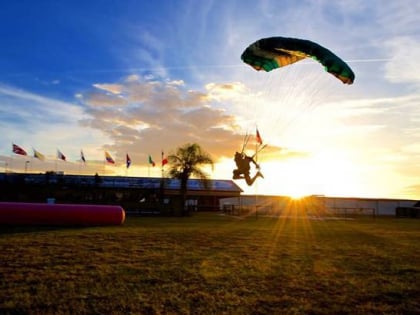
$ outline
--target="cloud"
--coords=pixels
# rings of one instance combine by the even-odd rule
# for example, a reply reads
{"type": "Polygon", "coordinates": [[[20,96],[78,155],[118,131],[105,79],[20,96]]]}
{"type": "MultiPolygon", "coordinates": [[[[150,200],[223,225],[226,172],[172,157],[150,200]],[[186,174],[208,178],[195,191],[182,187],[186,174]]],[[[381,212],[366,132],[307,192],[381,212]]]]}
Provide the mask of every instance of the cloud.
{"type": "Polygon", "coordinates": [[[291,148],[273,146],[267,145],[267,147],[263,149],[259,155],[259,156],[265,160],[270,160],[277,161],[291,159],[296,159],[307,158],[311,156],[311,153],[307,151],[298,150],[291,148]]]}
{"type": "Polygon", "coordinates": [[[97,92],[92,92],[82,98],[90,105],[93,106],[103,107],[101,106],[115,106],[122,105],[126,104],[126,100],[118,95],[115,95],[115,93],[111,94],[105,94],[97,92]]]}
{"type": "MultiPolygon", "coordinates": [[[[375,8],[376,14],[381,31],[385,31],[388,37],[401,36],[409,36],[414,35],[419,32],[418,13],[420,10],[420,2],[413,0],[405,0],[407,1],[395,2],[390,2],[385,5],[376,5],[375,8]]],[[[384,4],[380,1],[381,4],[384,4]]]]}
{"type": "Polygon", "coordinates": [[[410,196],[419,196],[420,194],[420,184],[412,184],[414,185],[410,185],[403,187],[403,188],[401,192],[402,194],[410,196]]]}
{"type": "Polygon", "coordinates": [[[418,40],[408,37],[398,37],[386,42],[385,47],[389,50],[390,60],[385,66],[385,77],[390,81],[396,83],[408,83],[415,84],[420,88],[420,74],[418,70],[420,67],[420,61],[418,57],[420,54],[420,44],[418,40]]]}
{"type": "MultiPolygon", "coordinates": [[[[109,92],[113,94],[121,94],[122,90],[122,85],[120,84],[93,84],[93,86],[99,89],[109,92]]],[[[130,78],[129,80],[131,80],[130,78]]]]}
{"type": "Polygon", "coordinates": [[[237,132],[238,128],[236,118],[226,112],[219,100],[232,98],[241,84],[236,83],[229,83],[221,85],[213,84],[206,85],[206,91],[189,90],[185,88],[183,80],[148,80],[144,77],[130,76],[121,82],[115,83],[98,83],[94,85],[97,91],[90,91],[80,98],[86,106],[86,115],[90,117],[81,120],[81,124],[104,132],[113,142],[108,144],[109,148],[121,156],[126,152],[130,152],[134,159],[141,159],[148,153],[172,150],[187,142],[197,142],[217,158],[224,156],[231,156],[235,149],[241,146],[243,136],[237,132]]]}
{"type": "Polygon", "coordinates": [[[165,37],[158,33],[161,31],[159,27],[153,28],[149,30],[136,23],[131,23],[127,21],[122,28],[125,30],[120,33],[122,37],[118,39],[118,45],[115,46],[115,53],[122,64],[123,63],[132,71],[152,72],[162,77],[168,77],[168,73],[167,69],[164,65],[165,52],[170,50],[165,37]]]}
{"type": "Polygon", "coordinates": [[[67,139],[77,135],[69,133],[69,130],[77,128],[77,121],[83,116],[83,111],[80,106],[56,99],[42,96],[36,94],[28,91],[4,85],[0,85],[0,98],[1,102],[0,115],[1,118],[0,131],[8,141],[18,141],[23,145],[29,146],[33,144],[45,142],[53,133],[56,136],[54,140],[57,144],[62,139],[67,139]]]}
{"type": "Polygon", "coordinates": [[[65,119],[71,115],[78,116],[81,112],[79,107],[63,101],[42,96],[31,92],[4,85],[0,85],[0,95],[2,98],[2,105],[7,107],[7,109],[15,114],[20,115],[36,116],[45,120],[50,116],[60,117],[61,119],[65,119]]]}
{"type": "Polygon", "coordinates": [[[246,90],[246,88],[244,84],[240,82],[235,82],[231,83],[209,83],[204,86],[208,92],[208,96],[212,99],[217,101],[228,100],[236,100],[242,98],[243,94],[246,90]]]}
{"type": "MultiPolygon", "coordinates": [[[[94,143],[98,141],[100,131],[81,129],[78,121],[84,118],[85,113],[80,105],[74,104],[57,99],[43,96],[24,90],[4,85],[0,85],[0,98],[2,105],[0,109],[0,115],[1,119],[0,128],[0,133],[7,136],[3,137],[4,141],[8,141],[7,148],[7,152],[9,152],[9,144],[14,141],[27,149],[34,146],[49,157],[55,158],[57,147],[63,147],[63,151],[71,159],[78,156],[81,145],[86,142],[94,143]]],[[[3,147],[7,146],[3,143],[3,147]]]]}

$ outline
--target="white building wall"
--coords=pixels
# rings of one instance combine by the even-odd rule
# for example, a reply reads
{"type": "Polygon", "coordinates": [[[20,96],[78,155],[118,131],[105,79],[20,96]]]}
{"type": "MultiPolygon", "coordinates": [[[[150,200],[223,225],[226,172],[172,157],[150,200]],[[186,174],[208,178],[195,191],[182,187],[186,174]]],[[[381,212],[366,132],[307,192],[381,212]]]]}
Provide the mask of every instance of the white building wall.
{"type": "MultiPolygon", "coordinates": [[[[331,214],[337,214],[341,215],[348,214],[374,215],[387,216],[394,216],[396,207],[412,207],[416,202],[416,200],[362,198],[345,198],[318,196],[313,196],[303,199],[301,205],[310,213],[315,214],[324,211],[331,214]]],[[[262,214],[266,213],[269,214],[273,213],[280,214],[289,207],[292,200],[290,197],[280,196],[261,196],[245,195],[239,197],[220,199],[220,209],[222,210],[227,207],[232,207],[244,209],[255,209],[256,203],[258,211],[262,214]]]]}
{"type": "Polygon", "coordinates": [[[344,213],[342,212],[351,213],[355,213],[360,212],[362,215],[365,211],[368,215],[370,208],[374,210],[376,215],[395,215],[395,211],[396,207],[409,207],[414,205],[416,201],[412,200],[383,199],[345,198],[324,197],[324,204],[327,211],[339,213],[344,213]]]}

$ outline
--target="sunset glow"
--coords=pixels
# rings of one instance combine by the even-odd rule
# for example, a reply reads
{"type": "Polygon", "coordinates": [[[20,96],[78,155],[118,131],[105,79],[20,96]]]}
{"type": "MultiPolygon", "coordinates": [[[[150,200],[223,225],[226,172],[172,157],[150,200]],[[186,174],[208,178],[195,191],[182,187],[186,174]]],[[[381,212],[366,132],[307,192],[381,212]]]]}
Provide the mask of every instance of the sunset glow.
{"type": "Polygon", "coordinates": [[[420,10],[420,1],[410,0],[395,3],[379,1],[323,2],[318,1],[290,2],[279,8],[275,0],[258,2],[228,0],[208,3],[183,1],[177,3],[135,2],[107,5],[98,2],[44,4],[41,11],[37,4],[8,2],[0,15],[3,44],[0,53],[0,129],[1,135],[0,167],[6,172],[35,172],[58,171],[70,174],[99,174],[150,177],[162,177],[161,154],[170,154],[183,144],[196,142],[212,155],[216,166],[208,174],[215,179],[232,179],[234,153],[242,149],[246,135],[251,136],[245,150],[250,155],[255,154],[255,132],[257,127],[267,148],[256,155],[265,179],[259,178],[251,188],[242,180],[234,181],[248,194],[285,195],[296,197],[315,195],[420,199],[419,164],[420,78],[419,74],[420,32],[417,14],[420,10]],[[355,73],[353,85],[345,84],[323,69],[319,62],[309,58],[270,72],[257,71],[240,59],[245,47],[267,35],[307,39],[323,45],[346,61],[355,73]],[[12,142],[28,151],[28,156],[12,154],[12,142]],[[114,158],[115,164],[110,166],[104,160],[105,150],[114,158]],[[32,147],[45,157],[43,161],[34,157],[32,147]],[[58,148],[66,157],[65,161],[57,159],[58,148]],[[149,155],[157,162],[155,168],[149,164],[149,155]],[[127,169],[126,154],[130,154],[131,164],[127,169]],[[81,149],[87,162],[81,162],[81,149]]]}

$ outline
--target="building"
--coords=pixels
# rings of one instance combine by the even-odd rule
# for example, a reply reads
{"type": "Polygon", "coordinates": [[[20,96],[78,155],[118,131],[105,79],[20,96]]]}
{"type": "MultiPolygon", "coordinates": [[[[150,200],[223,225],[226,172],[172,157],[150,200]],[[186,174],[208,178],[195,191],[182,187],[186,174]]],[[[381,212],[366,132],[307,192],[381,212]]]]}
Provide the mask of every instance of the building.
{"type": "MultiPolygon", "coordinates": [[[[119,204],[129,213],[151,214],[172,213],[174,202],[179,196],[180,184],[179,180],[163,178],[86,175],[66,175],[62,173],[49,172],[42,174],[0,173],[0,201],[75,203],[80,204],[119,204]]],[[[222,210],[227,213],[238,215],[253,213],[264,215],[301,215],[303,210],[307,215],[317,216],[322,215],[347,216],[360,215],[374,216],[381,215],[395,216],[397,208],[401,209],[413,207],[417,201],[413,200],[399,199],[311,196],[296,200],[287,196],[247,195],[240,195],[243,191],[233,180],[209,180],[211,189],[206,189],[198,179],[189,179],[186,204],[190,211],[217,211],[222,210]]]]}
{"type": "Polygon", "coordinates": [[[277,196],[247,195],[221,199],[220,204],[221,209],[232,214],[240,214],[258,211],[256,212],[262,215],[301,215],[303,210],[305,214],[315,216],[322,215],[349,216],[358,215],[375,216],[395,216],[397,207],[412,207],[416,204],[416,200],[398,199],[370,198],[337,197],[317,196],[311,196],[296,200],[286,196],[277,196]]]}
{"type": "MultiPolygon", "coordinates": [[[[180,181],[175,179],[163,178],[108,176],[67,175],[60,173],[48,172],[44,174],[0,174],[0,201],[41,202],[104,204],[119,204],[129,213],[150,213],[171,212],[174,199],[179,197],[180,181]]],[[[240,196],[242,189],[231,180],[209,180],[211,189],[206,189],[198,179],[189,179],[186,204],[191,211],[219,210],[219,200],[223,198],[240,196]]]]}

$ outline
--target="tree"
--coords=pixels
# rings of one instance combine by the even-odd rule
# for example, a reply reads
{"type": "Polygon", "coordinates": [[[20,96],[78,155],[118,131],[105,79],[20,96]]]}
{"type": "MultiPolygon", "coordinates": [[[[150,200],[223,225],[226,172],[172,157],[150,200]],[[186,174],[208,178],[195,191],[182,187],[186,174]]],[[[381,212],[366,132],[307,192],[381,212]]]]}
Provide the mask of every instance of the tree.
{"type": "Polygon", "coordinates": [[[201,180],[201,182],[205,188],[209,188],[210,183],[208,175],[200,169],[203,165],[210,165],[213,169],[213,161],[210,155],[201,148],[198,144],[194,143],[192,144],[188,143],[176,149],[176,153],[168,156],[169,170],[169,177],[180,180],[180,197],[181,195],[180,203],[175,208],[175,213],[178,215],[183,215],[187,213],[185,210],[185,204],[187,192],[187,186],[189,178],[193,176],[201,180]]]}

